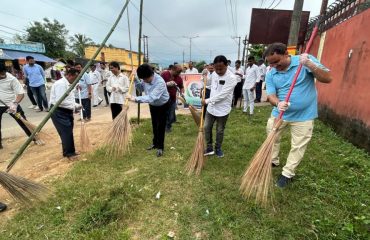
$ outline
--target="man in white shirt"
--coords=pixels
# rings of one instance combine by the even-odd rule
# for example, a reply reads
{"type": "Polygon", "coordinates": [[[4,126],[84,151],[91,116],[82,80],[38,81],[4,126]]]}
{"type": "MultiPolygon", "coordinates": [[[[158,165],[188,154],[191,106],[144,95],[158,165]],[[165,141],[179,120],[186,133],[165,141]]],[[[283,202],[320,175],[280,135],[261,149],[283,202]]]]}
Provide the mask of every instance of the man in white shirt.
{"type": "Polygon", "coordinates": [[[259,73],[260,75],[259,80],[256,84],[256,98],[255,102],[261,102],[262,92],[262,85],[264,81],[266,73],[266,67],[263,59],[259,59],[257,64],[259,69],[259,73]]]}
{"type": "Polygon", "coordinates": [[[125,96],[129,89],[129,80],[127,76],[120,72],[120,67],[118,63],[119,62],[112,62],[108,65],[112,73],[111,75],[108,79],[106,86],[107,90],[110,94],[110,104],[112,116],[112,120],[116,118],[122,110],[122,104],[123,106],[125,100],[125,96]]]}
{"type": "Polygon", "coordinates": [[[0,149],[4,148],[3,147],[1,139],[2,139],[1,129],[1,125],[2,115],[7,111],[11,116],[18,124],[28,136],[32,135],[30,131],[21,120],[17,118],[15,114],[19,114],[25,119],[26,119],[25,115],[19,103],[23,100],[24,96],[24,91],[20,83],[17,78],[16,78],[11,74],[6,72],[6,66],[2,63],[0,63],[0,98],[7,106],[0,102],[0,149]]]}
{"type": "Polygon", "coordinates": [[[190,68],[186,69],[185,74],[196,74],[200,73],[197,71],[199,70],[193,67],[193,62],[191,61],[188,63],[189,67],[190,68]]]}
{"type": "Polygon", "coordinates": [[[233,95],[233,91],[237,83],[236,77],[228,68],[226,56],[220,55],[214,59],[214,63],[215,71],[211,76],[211,90],[210,97],[201,102],[204,105],[208,104],[205,119],[205,127],[204,125],[205,136],[207,144],[207,148],[205,152],[205,156],[215,154],[219,157],[223,157],[224,155],[221,147],[224,135],[224,131],[229,114],[231,110],[231,107],[233,95]],[[215,152],[213,149],[212,130],[214,122],[216,122],[216,135],[215,152]]]}
{"type": "Polygon", "coordinates": [[[89,76],[92,87],[93,93],[93,107],[96,107],[102,103],[103,99],[100,98],[98,90],[99,90],[99,85],[101,81],[101,77],[100,73],[96,70],[96,67],[93,63],[90,67],[91,72],[90,70],[89,76]]]}
{"type": "Polygon", "coordinates": [[[108,80],[112,74],[110,70],[106,68],[106,63],[102,62],[100,64],[101,71],[100,72],[102,80],[101,81],[101,85],[103,86],[104,92],[104,99],[105,97],[106,105],[104,106],[109,106],[109,97],[110,93],[107,91],[106,84],[108,80]]]}
{"type": "Polygon", "coordinates": [[[236,107],[237,105],[238,100],[241,98],[242,92],[242,88],[244,77],[244,71],[242,67],[241,66],[241,62],[242,61],[238,60],[236,61],[235,62],[235,66],[234,73],[236,76],[237,80],[237,84],[234,90],[234,96],[233,103],[233,107],[236,107]]]}
{"type": "MultiPolygon", "coordinates": [[[[206,79],[206,86],[205,97],[206,99],[210,97],[211,89],[211,76],[214,71],[214,65],[215,64],[212,63],[208,64],[206,69],[203,71],[201,80],[203,83],[204,79],[205,77],[206,79]]],[[[206,112],[207,111],[204,111],[203,118],[205,118],[206,112]]],[[[207,105],[205,105],[205,110],[207,107],[207,105]]]]}
{"type": "MultiPolygon", "coordinates": [[[[51,116],[52,121],[61,139],[62,144],[63,156],[68,158],[72,160],[76,158],[79,154],[76,154],[74,142],[73,131],[74,121],[73,112],[81,109],[81,104],[75,103],[74,90],[72,90],[68,95],[61,103],[55,111],[51,116]]],[[[53,107],[59,99],[64,95],[67,90],[77,77],[80,72],[72,67],[71,69],[67,70],[64,77],[54,83],[51,89],[50,98],[50,103],[53,107]]]]}
{"type": "Polygon", "coordinates": [[[249,107],[249,111],[250,115],[253,115],[254,111],[254,91],[256,87],[256,83],[258,82],[260,77],[258,65],[255,65],[255,58],[251,55],[248,59],[247,67],[245,71],[245,80],[243,85],[243,89],[244,105],[243,112],[246,113],[248,109],[248,105],[249,107]]]}

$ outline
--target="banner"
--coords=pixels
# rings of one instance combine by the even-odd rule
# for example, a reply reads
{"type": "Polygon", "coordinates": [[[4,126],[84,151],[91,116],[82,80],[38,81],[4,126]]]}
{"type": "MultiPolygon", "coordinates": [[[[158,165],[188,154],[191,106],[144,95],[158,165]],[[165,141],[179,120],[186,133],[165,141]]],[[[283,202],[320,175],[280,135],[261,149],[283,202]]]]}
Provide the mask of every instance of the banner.
{"type": "Polygon", "coordinates": [[[187,103],[194,106],[194,107],[201,108],[201,95],[203,87],[202,76],[202,74],[181,74],[181,78],[183,79],[184,90],[185,99],[187,103]]]}

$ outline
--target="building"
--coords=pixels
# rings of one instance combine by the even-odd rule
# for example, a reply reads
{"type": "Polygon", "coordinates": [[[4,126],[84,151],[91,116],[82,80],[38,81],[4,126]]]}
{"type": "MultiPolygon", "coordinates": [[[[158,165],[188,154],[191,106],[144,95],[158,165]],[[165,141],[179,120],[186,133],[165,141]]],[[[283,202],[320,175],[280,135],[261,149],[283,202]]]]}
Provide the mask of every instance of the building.
{"type": "MultiPolygon", "coordinates": [[[[107,62],[117,61],[120,65],[122,70],[126,72],[130,72],[131,70],[131,59],[132,57],[134,69],[137,69],[139,63],[139,59],[138,52],[130,51],[123,48],[108,47],[104,47],[94,60],[100,61],[107,62]]],[[[85,48],[85,58],[88,59],[92,58],[99,46],[89,46],[85,48]]],[[[144,57],[142,53],[141,59],[141,63],[143,63],[144,57]]]]}

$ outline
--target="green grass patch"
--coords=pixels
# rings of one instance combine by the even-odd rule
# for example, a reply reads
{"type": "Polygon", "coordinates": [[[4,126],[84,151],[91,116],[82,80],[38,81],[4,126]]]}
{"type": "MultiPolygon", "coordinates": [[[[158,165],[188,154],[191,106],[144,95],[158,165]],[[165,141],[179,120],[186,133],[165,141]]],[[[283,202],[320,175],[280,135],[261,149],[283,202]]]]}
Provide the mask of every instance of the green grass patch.
{"type": "MultiPolygon", "coordinates": [[[[240,178],[248,162],[266,137],[265,126],[271,107],[256,108],[256,115],[251,119],[238,110],[232,112],[226,127],[223,147],[225,158],[209,157],[200,177],[188,176],[184,173],[184,167],[193,150],[198,130],[190,116],[178,116],[179,123],[173,125],[173,132],[166,135],[165,155],[161,158],[155,157],[155,151],[145,151],[151,142],[151,122],[146,120],[134,130],[133,150],[122,159],[106,159],[101,150],[89,155],[87,161],[77,162],[64,179],[57,180],[51,184],[56,194],[43,203],[22,210],[0,230],[0,239],[167,239],[168,232],[174,231],[177,239],[369,239],[370,223],[370,180],[369,155],[339,137],[320,121],[316,121],[313,138],[298,169],[296,179],[286,190],[274,189],[275,210],[270,208],[264,209],[242,199],[239,193],[240,178]],[[161,197],[158,201],[155,197],[160,190],[161,197]]],[[[281,159],[284,164],[290,147],[289,131],[283,135],[281,150],[281,159]]],[[[281,173],[281,167],[273,170],[274,180],[281,173]]]]}

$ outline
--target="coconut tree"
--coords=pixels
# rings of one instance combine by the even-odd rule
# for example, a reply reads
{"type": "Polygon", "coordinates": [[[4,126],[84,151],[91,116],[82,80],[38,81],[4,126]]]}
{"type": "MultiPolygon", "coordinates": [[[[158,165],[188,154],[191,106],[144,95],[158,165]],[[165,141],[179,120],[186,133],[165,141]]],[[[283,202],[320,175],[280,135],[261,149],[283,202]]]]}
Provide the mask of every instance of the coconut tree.
{"type": "Polygon", "coordinates": [[[83,34],[75,34],[71,37],[70,38],[70,45],[72,49],[76,54],[79,57],[84,57],[85,53],[85,48],[89,45],[95,44],[94,43],[91,38],[90,38],[83,34]]]}

